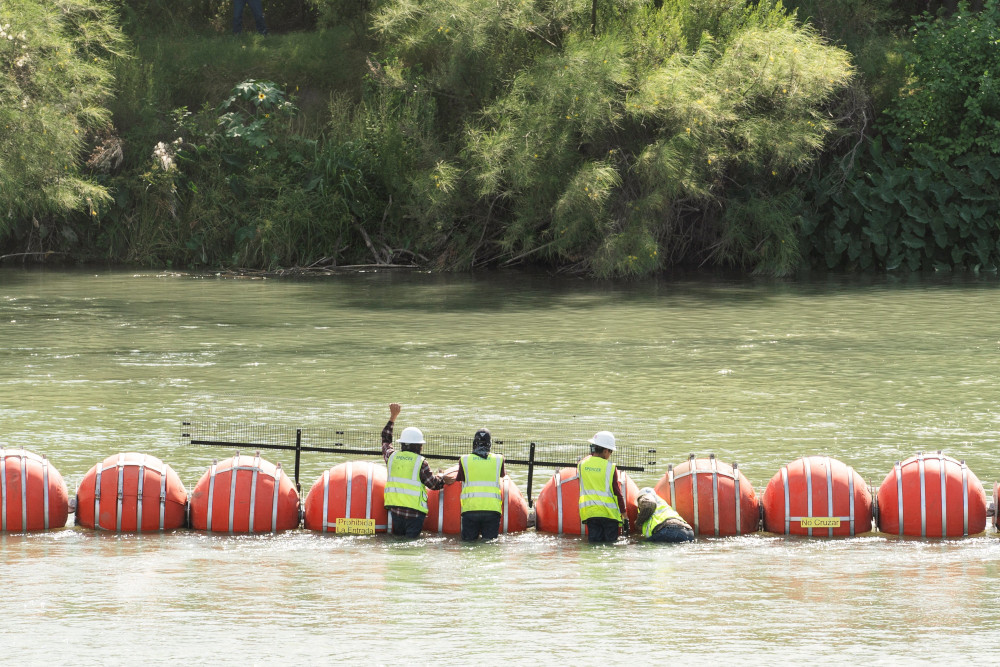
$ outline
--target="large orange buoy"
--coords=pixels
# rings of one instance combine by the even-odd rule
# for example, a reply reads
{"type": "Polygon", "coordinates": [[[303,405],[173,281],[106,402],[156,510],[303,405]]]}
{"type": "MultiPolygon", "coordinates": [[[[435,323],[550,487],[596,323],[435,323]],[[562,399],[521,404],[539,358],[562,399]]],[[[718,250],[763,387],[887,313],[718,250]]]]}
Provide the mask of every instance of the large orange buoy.
{"type": "Polygon", "coordinates": [[[759,525],[759,502],[751,485],[735,463],[730,465],[717,460],[713,454],[708,459],[697,458],[692,453],[688,460],[675,467],[670,466],[655,488],[656,493],[665,500],[693,527],[696,534],[720,536],[731,536],[755,532],[759,525]]]}
{"type": "Polygon", "coordinates": [[[367,461],[354,461],[337,465],[324,472],[314,483],[305,500],[305,525],[307,529],[324,532],[337,532],[337,519],[374,519],[376,532],[387,532],[387,511],[384,505],[384,489],[387,478],[386,466],[367,461]]]}
{"type": "Polygon", "coordinates": [[[76,523],[80,526],[122,532],[137,532],[175,529],[184,526],[187,496],[186,491],[177,474],[167,465],[155,456],[129,452],[110,456],[91,468],[80,483],[77,492],[76,523]]]}
{"type": "Polygon", "coordinates": [[[897,462],[878,490],[878,523],[880,531],[902,535],[929,537],[951,537],[981,533],[986,527],[987,502],[983,485],[965,464],[939,452],[935,454],[918,454],[901,463],[897,462]]]}
{"type": "Polygon", "coordinates": [[[274,532],[295,528],[299,525],[298,495],[292,482],[279,466],[262,459],[258,453],[252,457],[238,454],[222,462],[214,462],[199,481],[190,497],[190,520],[192,528],[216,532],[247,533],[274,532]]]}
{"type": "Polygon", "coordinates": [[[44,457],[22,449],[10,449],[0,448],[0,531],[11,532],[33,531],[65,527],[69,511],[68,490],[60,474],[44,457]]]}
{"type": "MultiPolygon", "coordinates": [[[[577,468],[563,468],[556,471],[551,479],[544,485],[534,505],[536,513],[536,531],[562,534],[581,535],[586,533],[586,526],[580,521],[579,508],[579,500],[580,486],[577,468]]],[[[626,505],[626,510],[631,526],[631,533],[639,530],[636,524],[638,487],[625,472],[621,472],[621,479],[626,505]]]]}
{"type": "MultiPolygon", "coordinates": [[[[424,531],[448,534],[461,534],[461,483],[455,483],[444,487],[443,491],[428,490],[428,514],[423,527],[424,531]]],[[[500,534],[526,531],[528,524],[528,505],[516,484],[506,475],[500,481],[502,500],[502,511],[500,527],[500,534]]],[[[446,474],[457,472],[458,466],[447,469],[446,474]]]]}
{"type": "Polygon", "coordinates": [[[813,456],[798,459],[781,468],[771,479],[763,495],[764,530],[774,533],[817,536],[844,536],[869,532],[872,527],[872,495],[861,477],[849,466],[831,457],[813,456]]]}

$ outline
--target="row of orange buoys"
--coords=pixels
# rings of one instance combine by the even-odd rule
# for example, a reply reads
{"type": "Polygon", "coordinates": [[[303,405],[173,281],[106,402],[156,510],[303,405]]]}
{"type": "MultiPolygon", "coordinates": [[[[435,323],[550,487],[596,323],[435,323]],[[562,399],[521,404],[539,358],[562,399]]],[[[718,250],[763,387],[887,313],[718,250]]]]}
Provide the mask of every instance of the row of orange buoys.
{"type": "MultiPolygon", "coordinates": [[[[690,459],[667,471],[654,488],[702,536],[734,536],[763,530],[786,535],[851,536],[879,529],[886,533],[928,537],[955,537],[983,532],[990,511],[983,486],[965,463],[939,453],[917,455],[896,464],[874,494],[851,466],[825,456],[802,457],[780,468],[760,497],[740,470],[713,457],[690,459]]],[[[318,478],[307,495],[300,515],[300,499],[293,483],[280,466],[256,456],[239,455],[211,465],[189,495],[171,467],[152,455],[120,452],[91,467],[78,486],[75,507],[77,525],[117,532],[163,531],[184,527],[223,533],[267,533],[304,526],[317,532],[389,532],[391,519],[383,504],[386,469],[381,463],[354,460],[330,468],[318,478]]],[[[0,530],[8,532],[36,531],[66,526],[71,505],[64,479],[45,457],[23,450],[0,449],[0,530]]],[[[535,504],[535,528],[542,532],[577,535],[586,533],[578,512],[579,482],[575,468],[562,468],[544,485],[535,504]]],[[[428,491],[428,511],[424,531],[458,535],[461,523],[460,485],[448,485],[441,491],[428,491]]],[[[512,479],[503,478],[501,533],[521,532],[529,528],[529,505],[512,479]]],[[[625,472],[621,476],[629,519],[636,532],[638,486],[625,472]]]]}

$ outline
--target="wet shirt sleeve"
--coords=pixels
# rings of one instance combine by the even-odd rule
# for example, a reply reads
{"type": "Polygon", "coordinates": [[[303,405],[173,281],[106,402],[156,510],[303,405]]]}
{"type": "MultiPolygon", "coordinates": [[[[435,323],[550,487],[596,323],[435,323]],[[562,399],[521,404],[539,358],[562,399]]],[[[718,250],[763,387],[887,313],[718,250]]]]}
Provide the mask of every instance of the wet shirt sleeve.
{"type": "Polygon", "coordinates": [[[420,471],[420,480],[426,487],[432,490],[440,490],[444,485],[443,477],[433,474],[426,460],[423,460],[420,471]]]}
{"type": "Polygon", "coordinates": [[[394,422],[390,420],[383,429],[381,434],[382,444],[382,451],[384,460],[388,463],[388,460],[394,451],[392,446],[394,422]]]}

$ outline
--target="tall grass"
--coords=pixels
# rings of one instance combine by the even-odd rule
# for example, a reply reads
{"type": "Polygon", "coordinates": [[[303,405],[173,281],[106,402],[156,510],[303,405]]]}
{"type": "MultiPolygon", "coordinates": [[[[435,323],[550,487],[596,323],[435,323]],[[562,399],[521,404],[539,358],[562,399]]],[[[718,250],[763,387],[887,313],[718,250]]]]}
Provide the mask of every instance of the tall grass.
{"type": "Polygon", "coordinates": [[[357,96],[364,71],[365,54],[349,47],[350,33],[345,27],[321,32],[293,33],[263,37],[255,34],[236,37],[225,35],[172,34],[146,39],[136,45],[136,60],[149,68],[155,102],[160,109],[171,109],[183,106],[195,111],[205,103],[216,104],[225,97],[236,83],[248,79],[269,80],[278,83],[298,98],[298,105],[315,125],[321,125],[323,120],[315,114],[324,114],[331,92],[348,92],[357,96]]]}

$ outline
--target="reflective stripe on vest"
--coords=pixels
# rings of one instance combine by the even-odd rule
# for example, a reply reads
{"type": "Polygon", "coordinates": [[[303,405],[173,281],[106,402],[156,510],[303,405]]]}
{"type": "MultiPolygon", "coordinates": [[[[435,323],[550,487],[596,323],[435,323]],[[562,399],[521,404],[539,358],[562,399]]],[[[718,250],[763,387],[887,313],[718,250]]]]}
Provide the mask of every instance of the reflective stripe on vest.
{"type": "Polygon", "coordinates": [[[424,513],[428,512],[426,488],[420,480],[420,471],[424,458],[415,452],[396,451],[388,459],[388,476],[385,488],[384,499],[385,506],[405,507],[418,510],[424,513]]]}
{"type": "Polygon", "coordinates": [[[581,521],[585,521],[591,518],[608,518],[621,521],[621,516],[617,501],[612,490],[612,482],[615,469],[615,464],[596,456],[589,456],[580,461],[577,467],[580,478],[580,489],[579,508],[581,521]]]}
{"type": "Polygon", "coordinates": [[[489,511],[502,513],[502,497],[500,485],[500,473],[503,463],[503,456],[490,453],[486,459],[476,455],[467,454],[461,457],[461,465],[464,472],[464,479],[460,496],[462,512],[477,511],[489,511]]]}
{"type": "Polygon", "coordinates": [[[665,502],[658,502],[656,507],[651,517],[642,525],[642,535],[646,537],[650,537],[654,531],[660,524],[669,519],[683,519],[670,505],[665,502]]]}

